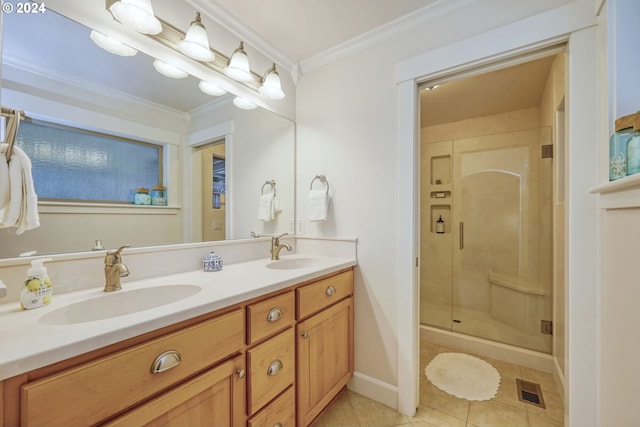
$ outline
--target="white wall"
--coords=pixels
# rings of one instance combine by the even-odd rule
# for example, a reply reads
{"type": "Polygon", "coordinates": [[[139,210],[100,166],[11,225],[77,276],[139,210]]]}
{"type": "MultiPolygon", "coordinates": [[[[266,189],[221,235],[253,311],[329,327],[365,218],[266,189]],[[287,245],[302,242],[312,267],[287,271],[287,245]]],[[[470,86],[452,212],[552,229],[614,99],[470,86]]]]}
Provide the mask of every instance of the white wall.
{"type": "MultiPolygon", "coordinates": [[[[638,426],[637,401],[637,383],[640,378],[640,366],[637,362],[637,356],[640,352],[640,342],[637,338],[637,332],[640,327],[640,317],[637,309],[640,298],[640,290],[637,267],[637,257],[640,252],[640,202],[640,183],[626,189],[613,191],[600,196],[601,218],[601,240],[602,278],[599,300],[600,321],[598,334],[600,343],[599,352],[599,425],[633,427],[638,426]]],[[[608,29],[609,113],[606,128],[601,133],[601,176],[603,180],[607,179],[607,138],[614,130],[613,125],[616,118],[640,111],[640,87],[637,83],[637,72],[640,62],[637,55],[633,54],[640,39],[640,28],[637,24],[637,18],[640,14],[640,3],[636,0],[608,0],[603,15],[608,17],[608,29]]]]}
{"type": "MultiPolygon", "coordinates": [[[[297,110],[298,140],[298,209],[301,218],[305,218],[308,183],[315,174],[325,174],[333,189],[331,219],[324,224],[307,224],[307,234],[358,236],[358,254],[359,266],[356,276],[356,305],[355,309],[356,341],[356,371],[364,377],[370,377],[382,383],[371,382],[369,390],[360,390],[368,394],[377,388],[385,391],[386,402],[393,401],[398,383],[398,321],[397,292],[405,275],[400,273],[397,255],[413,242],[401,240],[398,229],[399,218],[407,218],[406,211],[414,208],[409,205],[397,206],[398,179],[406,173],[397,169],[397,88],[394,81],[394,67],[397,62],[481,33],[567,2],[562,1],[519,2],[491,0],[467,4],[465,8],[392,35],[321,68],[307,73],[298,86],[297,110]]],[[[413,259],[401,261],[413,265],[413,259]]]]}

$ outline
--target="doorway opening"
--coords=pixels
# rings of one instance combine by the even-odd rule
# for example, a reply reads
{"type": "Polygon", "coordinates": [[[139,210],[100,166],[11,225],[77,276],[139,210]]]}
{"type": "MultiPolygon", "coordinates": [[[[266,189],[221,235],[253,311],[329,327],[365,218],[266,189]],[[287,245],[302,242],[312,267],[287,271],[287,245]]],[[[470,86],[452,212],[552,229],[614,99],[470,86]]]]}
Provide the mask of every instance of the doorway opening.
{"type": "Polygon", "coordinates": [[[564,271],[563,259],[553,251],[564,237],[564,224],[554,222],[565,170],[550,153],[563,151],[558,134],[565,129],[558,121],[558,112],[563,108],[565,84],[565,55],[563,45],[546,52],[511,64],[476,70],[466,75],[425,82],[420,87],[420,260],[420,303],[419,316],[422,333],[434,328],[548,354],[552,353],[552,337],[540,326],[553,320],[554,316],[564,317],[564,312],[553,306],[553,297],[558,294],[558,271],[564,271]]]}

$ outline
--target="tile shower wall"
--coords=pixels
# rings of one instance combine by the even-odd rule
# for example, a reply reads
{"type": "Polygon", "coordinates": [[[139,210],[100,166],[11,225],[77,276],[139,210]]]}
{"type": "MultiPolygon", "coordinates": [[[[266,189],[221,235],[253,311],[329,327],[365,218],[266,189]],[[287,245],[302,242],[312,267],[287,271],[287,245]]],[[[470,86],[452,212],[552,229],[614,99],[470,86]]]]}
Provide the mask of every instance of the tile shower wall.
{"type": "Polygon", "coordinates": [[[422,182],[421,249],[424,261],[421,268],[421,322],[469,334],[550,353],[550,337],[539,337],[539,320],[550,318],[551,267],[550,234],[551,227],[550,202],[550,160],[539,160],[539,146],[550,143],[550,129],[537,130],[540,120],[538,107],[482,118],[424,128],[422,134],[422,182]],[[483,216],[476,215],[477,222],[465,215],[465,235],[475,234],[477,243],[465,242],[465,252],[456,250],[462,233],[457,227],[462,220],[461,211],[480,213],[481,205],[486,208],[483,216]],[[435,233],[434,222],[441,216],[446,220],[445,234],[435,233]],[[500,185],[515,197],[497,196],[500,185]],[[452,303],[454,318],[466,317],[464,324],[452,323],[452,303]],[[500,332],[500,323],[512,326],[508,332],[500,332]],[[511,217],[513,227],[492,227],[510,222],[511,217]],[[486,326],[487,320],[499,326],[486,326]],[[490,151],[478,152],[479,147],[490,151]]]}

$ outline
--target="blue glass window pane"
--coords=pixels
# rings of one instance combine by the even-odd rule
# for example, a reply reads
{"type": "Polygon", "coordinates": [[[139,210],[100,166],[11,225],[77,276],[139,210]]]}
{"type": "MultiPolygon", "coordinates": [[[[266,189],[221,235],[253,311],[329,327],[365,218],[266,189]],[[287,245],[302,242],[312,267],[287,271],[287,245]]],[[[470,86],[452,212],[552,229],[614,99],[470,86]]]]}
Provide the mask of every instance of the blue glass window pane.
{"type": "Polygon", "coordinates": [[[133,203],[136,187],[151,187],[161,182],[160,163],[162,156],[162,147],[143,143],[138,143],[73,129],[54,126],[31,122],[21,122],[16,140],[17,146],[24,150],[31,160],[35,190],[40,199],[57,199],[83,201],[125,202],[133,203]]]}

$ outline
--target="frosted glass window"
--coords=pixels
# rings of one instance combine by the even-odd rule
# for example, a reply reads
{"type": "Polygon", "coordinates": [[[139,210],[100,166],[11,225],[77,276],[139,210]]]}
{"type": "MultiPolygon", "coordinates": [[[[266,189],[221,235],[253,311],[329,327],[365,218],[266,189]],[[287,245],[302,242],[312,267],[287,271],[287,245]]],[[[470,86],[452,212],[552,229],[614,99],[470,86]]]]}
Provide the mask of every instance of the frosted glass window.
{"type": "Polygon", "coordinates": [[[133,203],[136,188],[141,187],[149,188],[162,182],[162,146],[124,139],[113,136],[40,122],[22,121],[15,144],[25,151],[31,160],[35,190],[40,200],[47,199],[101,202],[133,203]]]}

